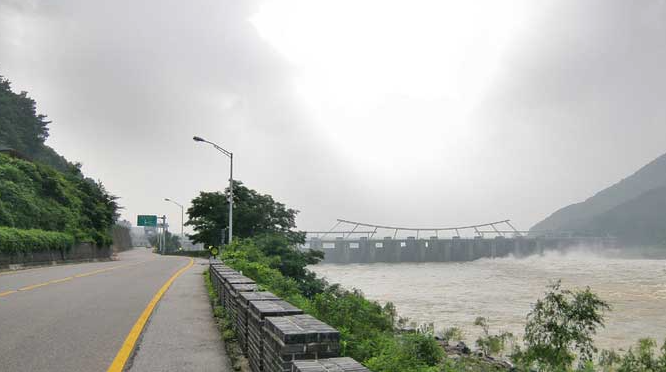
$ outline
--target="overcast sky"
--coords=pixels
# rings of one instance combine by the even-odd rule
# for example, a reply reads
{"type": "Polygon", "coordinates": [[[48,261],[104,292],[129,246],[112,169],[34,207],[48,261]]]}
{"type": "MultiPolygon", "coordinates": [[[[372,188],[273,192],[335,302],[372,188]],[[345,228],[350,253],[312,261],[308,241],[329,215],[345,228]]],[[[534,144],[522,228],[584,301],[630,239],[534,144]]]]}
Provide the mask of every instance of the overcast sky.
{"type": "Polygon", "coordinates": [[[235,153],[234,178],[299,210],[299,228],[310,230],[331,228],[337,218],[406,226],[451,226],[510,218],[524,230],[564,205],[582,200],[625,177],[666,150],[666,0],[594,0],[422,1],[350,0],[196,1],[0,0],[0,74],[11,80],[16,91],[25,90],[38,101],[38,110],[53,120],[48,144],[72,161],[82,161],[86,175],[102,180],[111,192],[121,197],[124,217],[135,223],[137,214],[167,214],[173,227],[181,222],[178,208],[162,201],[166,196],[187,204],[201,190],[222,189],[228,180],[228,160],[211,148],[191,141],[194,134],[218,143],[235,153]]]}

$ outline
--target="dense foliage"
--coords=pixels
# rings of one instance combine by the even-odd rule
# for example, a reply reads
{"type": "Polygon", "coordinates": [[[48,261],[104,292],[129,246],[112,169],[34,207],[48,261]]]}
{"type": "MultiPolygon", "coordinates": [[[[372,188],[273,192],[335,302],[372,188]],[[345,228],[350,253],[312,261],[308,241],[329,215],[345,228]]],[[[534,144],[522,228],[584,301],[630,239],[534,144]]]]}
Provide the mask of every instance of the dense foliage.
{"type": "Polygon", "coordinates": [[[37,114],[35,101],[29,97],[26,92],[16,93],[12,92],[10,82],[0,75],[0,147],[7,147],[17,151],[31,159],[51,166],[61,171],[66,171],[73,165],[44,143],[49,134],[48,126],[49,122],[44,115],[37,114]]]}
{"type": "Polygon", "coordinates": [[[535,367],[538,371],[563,371],[570,370],[577,359],[581,368],[591,362],[597,350],[594,345],[592,337],[596,334],[597,328],[604,326],[603,312],[610,310],[610,306],[589,289],[573,291],[561,288],[560,282],[556,282],[550,286],[544,298],[537,301],[528,315],[524,338],[527,350],[516,352],[516,359],[527,368],[535,367]]]}
{"type": "Polygon", "coordinates": [[[36,251],[55,250],[63,252],[69,250],[75,241],[70,234],[31,229],[27,230],[18,229],[14,228],[0,227],[0,252],[12,254],[21,253],[28,253],[36,251]]]}
{"type": "Polygon", "coordinates": [[[630,349],[622,356],[613,351],[603,351],[599,359],[599,365],[604,372],[662,372],[666,371],[666,340],[660,349],[661,355],[655,354],[656,342],[652,339],[646,338],[638,341],[636,347],[630,349]]]}
{"type": "MultiPolygon", "coordinates": [[[[233,231],[234,237],[247,238],[266,233],[278,233],[292,243],[304,241],[304,234],[292,230],[296,227],[295,220],[298,211],[286,208],[284,204],[277,202],[269,195],[264,195],[246,187],[239,181],[234,181],[234,212],[233,231]]],[[[229,212],[228,195],[228,187],[224,193],[218,192],[201,192],[199,196],[192,200],[192,205],[187,212],[189,220],[185,225],[192,226],[195,232],[191,236],[194,243],[202,243],[207,246],[219,244],[226,239],[224,232],[228,225],[229,212]]]]}
{"type": "Polygon", "coordinates": [[[114,197],[108,194],[102,185],[83,178],[79,172],[62,173],[48,166],[19,159],[0,154],[0,226],[22,229],[37,229],[67,233],[79,242],[94,242],[100,245],[110,245],[111,239],[109,232],[115,220],[117,207],[114,197]]]}

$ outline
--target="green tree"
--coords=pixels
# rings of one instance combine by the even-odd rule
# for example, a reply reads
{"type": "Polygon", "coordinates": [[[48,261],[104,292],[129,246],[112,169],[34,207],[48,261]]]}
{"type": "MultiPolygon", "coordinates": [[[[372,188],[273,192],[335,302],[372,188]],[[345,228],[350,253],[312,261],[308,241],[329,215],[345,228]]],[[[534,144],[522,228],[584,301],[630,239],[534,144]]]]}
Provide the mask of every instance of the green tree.
{"type": "Polygon", "coordinates": [[[604,372],[662,372],[666,371],[666,340],[661,348],[661,356],[656,356],[655,351],[657,344],[655,340],[650,338],[644,338],[639,340],[635,348],[630,348],[622,357],[613,351],[604,350],[599,359],[599,364],[603,369],[604,372]]]}
{"type": "MultiPolygon", "coordinates": [[[[181,247],[180,237],[171,233],[172,232],[166,231],[165,236],[165,247],[167,251],[175,251],[181,247]]],[[[157,235],[153,235],[149,237],[149,241],[153,247],[159,247],[158,237],[157,235]]]]}
{"type": "Polygon", "coordinates": [[[485,356],[498,355],[502,353],[505,349],[506,342],[513,340],[513,335],[508,332],[502,332],[496,335],[490,334],[488,320],[483,317],[476,317],[474,324],[477,326],[481,327],[483,331],[483,335],[476,340],[476,344],[482,351],[485,356]]]}
{"type": "MultiPolygon", "coordinates": [[[[295,219],[298,211],[288,208],[283,204],[276,201],[269,195],[264,195],[246,187],[239,181],[234,181],[234,212],[233,231],[234,237],[247,238],[269,233],[281,235],[291,244],[304,242],[304,233],[295,231],[295,219]]],[[[195,233],[191,235],[193,242],[208,245],[217,245],[224,239],[223,232],[228,227],[229,207],[227,198],[228,188],[223,192],[203,192],[192,200],[192,205],[187,212],[189,220],[186,225],[193,227],[195,233]]]]}
{"type": "Polygon", "coordinates": [[[604,311],[610,310],[610,306],[589,289],[572,291],[561,288],[561,281],[551,284],[543,299],[538,300],[527,317],[524,339],[526,350],[516,352],[515,359],[522,365],[528,368],[535,368],[539,371],[566,371],[572,368],[574,361],[578,358],[580,368],[590,364],[593,356],[597,351],[593,343],[592,337],[596,334],[597,328],[604,326],[604,311]]]}
{"type": "Polygon", "coordinates": [[[19,159],[0,154],[0,225],[21,229],[36,229],[68,233],[79,242],[94,242],[100,245],[111,245],[110,230],[117,218],[117,198],[107,192],[103,185],[90,179],[83,178],[77,168],[73,168],[71,172],[59,172],[48,166],[19,159]]]}
{"type": "Polygon", "coordinates": [[[36,102],[24,92],[16,93],[12,92],[10,82],[0,75],[0,147],[7,147],[15,150],[31,159],[51,166],[66,173],[73,165],[47,145],[44,144],[49,135],[49,130],[48,126],[51,122],[43,115],[37,114],[36,102]]]}

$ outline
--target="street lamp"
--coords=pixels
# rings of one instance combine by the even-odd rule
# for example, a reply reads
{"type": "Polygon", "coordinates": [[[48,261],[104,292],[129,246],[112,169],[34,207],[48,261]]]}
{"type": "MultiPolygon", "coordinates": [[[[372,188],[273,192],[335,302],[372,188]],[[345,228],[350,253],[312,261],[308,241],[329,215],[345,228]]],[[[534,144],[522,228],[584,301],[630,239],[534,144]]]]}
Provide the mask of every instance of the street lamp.
{"type": "Polygon", "coordinates": [[[233,153],[226,150],[214,143],[197,136],[193,136],[193,140],[197,142],[202,142],[207,143],[211,145],[216,149],[221,152],[225,155],[230,158],[230,166],[229,189],[229,195],[228,199],[229,203],[229,229],[228,240],[230,244],[232,242],[233,232],[233,153]]]}
{"type": "Polygon", "coordinates": [[[179,203],[175,201],[168,198],[165,198],[164,200],[171,203],[175,204],[180,207],[181,211],[181,247],[183,246],[184,242],[184,206],[179,203]]]}

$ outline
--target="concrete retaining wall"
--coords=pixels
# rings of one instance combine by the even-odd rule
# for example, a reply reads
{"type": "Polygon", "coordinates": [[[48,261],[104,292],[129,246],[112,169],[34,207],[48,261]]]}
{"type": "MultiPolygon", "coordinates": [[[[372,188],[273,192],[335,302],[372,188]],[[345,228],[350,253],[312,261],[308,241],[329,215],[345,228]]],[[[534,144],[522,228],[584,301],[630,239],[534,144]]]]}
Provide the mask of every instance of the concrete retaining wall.
{"type": "Polygon", "coordinates": [[[16,254],[12,255],[3,253],[0,253],[0,270],[13,269],[19,269],[23,267],[33,266],[50,265],[61,263],[109,259],[112,252],[111,247],[97,247],[96,245],[88,243],[84,243],[73,246],[69,251],[52,250],[33,252],[25,254],[16,254]]]}

